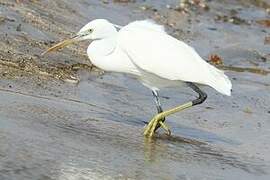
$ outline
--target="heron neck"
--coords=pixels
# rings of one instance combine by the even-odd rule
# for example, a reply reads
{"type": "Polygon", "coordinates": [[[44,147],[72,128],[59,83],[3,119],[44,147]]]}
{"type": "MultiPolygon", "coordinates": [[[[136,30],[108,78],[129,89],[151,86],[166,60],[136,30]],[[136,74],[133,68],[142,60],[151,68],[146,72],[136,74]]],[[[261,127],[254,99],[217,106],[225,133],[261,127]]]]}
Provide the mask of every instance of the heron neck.
{"type": "Polygon", "coordinates": [[[111,54],[114,50],[116,46],[116,36],[113,36],[109,37],[93,41],[89,46],[87,51],[93,55],[98,56],[105,56],[111,54]]]}

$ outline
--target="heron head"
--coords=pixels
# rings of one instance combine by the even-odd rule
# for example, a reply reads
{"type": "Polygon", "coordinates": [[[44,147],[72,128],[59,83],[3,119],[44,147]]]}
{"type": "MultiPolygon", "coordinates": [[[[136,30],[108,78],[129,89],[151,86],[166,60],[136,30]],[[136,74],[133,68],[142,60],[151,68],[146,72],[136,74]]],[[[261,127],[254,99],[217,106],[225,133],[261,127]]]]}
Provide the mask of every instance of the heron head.
{"type": "Polygon", "coordinates": [[[115,28],[121,28],[121,26],[115,25],[104,19],[97,19],[90,22],[81,28],[77,34],[71,38],[63,41],[57,44],[50,48],[41,55],[43,55],[49,52],[57,50],[75,42],[81,41],[84,40],[97,40],[107,38],[112,36],[116,34],[117,33],[117,29],[115,28]]]}
{"type": "Polygon", "coordinates": [[[96,19],[83,26],[77,34],[79,40],[85,40],[89,39],[92,40],[103,39],[111,36],[117,33],[116,27],[114,26],[115,25],[104,19],[96,19]]]}

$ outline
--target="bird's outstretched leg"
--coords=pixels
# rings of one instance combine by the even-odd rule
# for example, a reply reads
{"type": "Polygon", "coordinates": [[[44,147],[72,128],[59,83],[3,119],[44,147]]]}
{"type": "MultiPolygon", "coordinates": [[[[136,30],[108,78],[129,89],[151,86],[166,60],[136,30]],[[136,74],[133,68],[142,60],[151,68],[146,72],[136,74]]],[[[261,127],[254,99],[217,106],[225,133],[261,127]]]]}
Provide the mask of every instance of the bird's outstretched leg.
{"type": "Polygon", "coordinates": [[[201,90],[200,90],[198,86],[197,87],[194,83],[188,82],[185,83],[196,92],[199,94],[199,97],[196,99],[192,101],[176,107],[166,111],[160,113],[155,116],[154,117],[149,123],[146,128],[144,132],[144,135],[147,136],[152,137],[156,129],[160,126],[161,126],[165,129],[167,129],[166,131],[168,132],[169,130],[165,124],[164,125],[165,117],[170,115],[181,111],[188,108],[202,103],[206,100],[207,96],[207,94],[201,90]]]}

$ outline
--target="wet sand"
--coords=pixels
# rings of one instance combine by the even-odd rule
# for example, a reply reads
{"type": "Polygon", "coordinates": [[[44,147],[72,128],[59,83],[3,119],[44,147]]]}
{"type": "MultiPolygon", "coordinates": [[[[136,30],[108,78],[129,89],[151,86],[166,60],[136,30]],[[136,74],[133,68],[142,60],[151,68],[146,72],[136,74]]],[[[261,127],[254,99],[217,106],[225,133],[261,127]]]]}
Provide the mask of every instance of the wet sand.
{"type": "MultiPolygon", "coordinates": [[[[228,179],[270,179],[270,93],[270,66],[269,45],[266,41],[270,31],[266,23],[257,23],[269,18],[268,11],[269,6],[261,1],[236,1],[230,0],[215,2],[202,1],[202,4],[186,4],[180,7],[178,1],[169,0],[163,1],[149,1],[123,2],[79,0],[75,2],[70,0],[20,1],[0,0],[0,158],[0,180],[43,179],[58,179],[62,180],[85,179],[228,179]],[[161,130],[153,140],[145,139],[142,134],[145,120],[146,122],[156,113],[151,93],[132,77],[113,73],[104,73],[93,66],[86,55],[87,42],[71,46],[60,51],[41,57],[40,54],[51,45],[72,35],[83,25],[89,21],[97,18],[106,18],[117,24],[124,25],[132,20],[151,18],[164,25],[169,33],[193,46],[206,61],[213,53],[221,57],[223,64],[218,67],[225,69],[233,84],[233,92],[231,97],[222,96],[209,87],[203,87],[209,97],[204,104],[169,117],[167,122],[173,132],[172,137],[166,137],[161,130]]],[[[195,94],[188,89],[165,89],[161,91],[162,103],[165,109],[195,98],[195,94]]]]}

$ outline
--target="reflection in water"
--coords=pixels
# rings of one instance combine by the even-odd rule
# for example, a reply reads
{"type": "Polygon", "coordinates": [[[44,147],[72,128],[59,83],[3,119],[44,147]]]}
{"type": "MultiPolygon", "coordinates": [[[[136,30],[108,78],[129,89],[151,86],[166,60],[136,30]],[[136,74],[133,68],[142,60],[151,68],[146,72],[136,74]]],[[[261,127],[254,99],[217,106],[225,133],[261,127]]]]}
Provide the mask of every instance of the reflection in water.
{"type": "Polygon", "coordinates": [[[123,179],[125,178],[118,178],[119,174],[123,174],[127,177],[137,177],[142,178],[145,176],[150,177],[154,176],[159,177],[170,177],[170,175],[177,177],[181,176],[188,177],[206,172],[209,173],[208,179],[214,179],[232,173],[235,175],[246,175],[243,177],[263,175],[267,175],[269,167],[266,166],[264,162],[258,159],[247,157],[242,154],[238,154],[226,151],[211,144],[205,143],[194,139],[190,139],[178,136],[168,136],[164,134],[157,134],[153,139],[143,138],[137,127],[109,121],[92,121],[80,123],[76,120],[76,124],[63,124],[57,122],[56,128],[65,129],[65,132],[74,136],[78,136],[80,140],[87,139],[86,144],[79,146],[81,153],[81,148],[85,146],[87,154],[74,154],[78,157],[82,155],[86,158],[76,160],[77,167],[83,167],[82,170],[90,176],[100,177],[100,175],[106,174],[114,178],[123,179]]]}
{"type": "MultiPolygon", "coordinates": [[[[142,178],[151,179],[159,178],[162,179],[174,179],[180,177],[183,179],[200,179],[199,172],[204,169],[202,172],[211,172],[205,175],[208,179],[217,179],[220,177],[225,177],[221,174],[230,174],[230,172],[235,173],[235,170],[242,173],[251,175],[258,176],[267,175],[266,171],[267,167],[261,164],[262,162],[255,159],[252,159],[234,154],[201,142],[180,137],[174,136],[169,137],[165,135],[159,135],[154,139],[144,138],[143,145],[137,143],[134,147],[134,142],[129,142],[132,147],[125,143],[125,147],[120,153],[116,147],[112,147],[110,156],[112,161],[108,161],[105,154],[104,158],[99,156],[99,160],[88,159],[72,161],[73,157],[68,157],[65,161],[60,164],[59,171],[57,179],[62,180],[83,180],[89,179],[93,180],[100,179],[144,179],[142,178]],[[144,151],[139,151],[141,147],[144,151]],[[123,153],[123,156],[119,155],[123,153]]],[[[112,144],[114,140],[111,140],[112,144]]]]}
{"type": "Polygon", "coordinates": [[[184,138],[185,137],[173,136],[168,136],[164,134],[165,135],[160,135],[157,137],[150,138],[146,137],[144,139],[144,148],[145,160],[151,162],[155,162],[153,161],[157,160],[159,154],[165,153],[168,152],[168,148],[172,148],[174,147],[170,147],[170,143],[173,142],[177,142],[182,144],[186,143],[187,144],[193,145],[192,144],[196,145],[200,145],[205,144],[205,143],[190,139],[184,138]]]}
{"type": "Polygon", "coordinates": [[[175,136],[159,135],[158,137],[150,139],[151,138],[144,138],[144,156],[146,162],[155,163],[165,158],[170,160],[179,161],[183,163],[198,162],[198,164],[205,162],[202,164],[215,164],[218,166],[226,166],[235,168],[240,169],[248,173],[261,175],[270,173],[267,171],[269,167],[262,163],[263,161],[253,158],[246,157],[243,155],[236,154],[228,151],[223,150],[206,143],[191,139],[175,136]]]}
{"type": "MultiPolygon", "coordinates": [[[[144,138],[144,153],[145,161],[150,162],[154,162],[157,157],[158,159],[157,149],[156,149],[158,145],[156,143],[156,139],[154,138],[144,138]]],[[[161,149],[159,145],[159,147],[158,146],[160,152],[161,149]]],[[[164,149],[163,147],[163,151],[165,149],[166,151],[166,145],[164,149]]]]}

